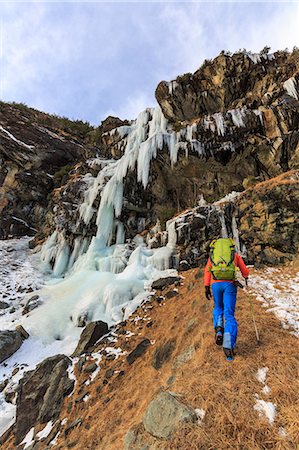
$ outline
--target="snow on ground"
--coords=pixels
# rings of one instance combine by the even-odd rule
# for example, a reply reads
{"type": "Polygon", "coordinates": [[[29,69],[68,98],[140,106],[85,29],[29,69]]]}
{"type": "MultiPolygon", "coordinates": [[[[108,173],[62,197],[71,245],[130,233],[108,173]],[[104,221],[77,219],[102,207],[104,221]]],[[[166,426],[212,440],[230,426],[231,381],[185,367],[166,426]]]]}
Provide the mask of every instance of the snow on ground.
{"type": "Polygon", "coordinates": [[[259,397],[256,393],[256,402],[254,408],[254,409],[258,411],[260,416],[261,417],[265,416],[268,420],[270,425],[273,425],[275,419],[276,413],[276,405],[271,402],[269,402],[259,399],[259,397]]]}
{"type": "Polygon", "coordinates": [[[40,288],[44,283],[45,277],[38,268],[39,260],[39,255],[33,254],[29,257],[29,252],[28,243],[31,238],[23,238],[4,241],[0,239],[0,301],[7,303],[8,308],[0,309],[0,330],[7,329],[14,329],[14,325],[22,314],[22,311],[26,303],[34,294],[33,292],[40,288]]]}
{"type": "Polygon", "coordinates": [[[267,268],[251,276],[250,275],[249,287],[249,293],[254,295],[258,300],[262,302],[263,306],[273,313],[281,321],[283,328],[288,329],[297,337],[299,337],[299,272],[294,275],[278,268],[267,268]]]}
{"type": "MultiPolygon", "coordinates": [[[[18,240],[0,241],[0,272],[1,304],[0,315],[0,330],[14,329],[20,323],[31,336],[23,342],[19,350],[0,365],[0,383],[7,383],[0,394],[0,437],[15,420],[15,396],[11,403],[6,402],[5,397],[9,391],[14,393],[20,380],[26,371],[33,370],[41,361],[50,356],[61,353],[69,355],[74,351],[82,330],[79,321],[104,320],[110,326],[128,317],[141,304],[146,301],[151,292],[145,291],[145,281],[150,285],[155,278],[172,275],[178,275],[176,271],[164,270],[164,260],[168,255],[169,248],[165,246],[167,256],[163,252],[152,261],[150,257],[155,256],[154,250],[148,250],[143,244],[138,245],[131,255],[122,273],[113,273],[106,269],[102,271],[85,266],[63,279],[43,273],[45,266],[40,263],[40,254],[34,254],[28,247],[28,238],[18,240]]],[[[122,350],[108,347],[105,351],[118,357],[123,354],[122,350]]],[[[105,258],[105,252],[90,255],[91,260],[97,259],[99,263],[105,258]]],[[[68,375],[73,376],[72,367],[68,375]]],[[[111,343],[116,341],[112,336],[111,343]]]]}

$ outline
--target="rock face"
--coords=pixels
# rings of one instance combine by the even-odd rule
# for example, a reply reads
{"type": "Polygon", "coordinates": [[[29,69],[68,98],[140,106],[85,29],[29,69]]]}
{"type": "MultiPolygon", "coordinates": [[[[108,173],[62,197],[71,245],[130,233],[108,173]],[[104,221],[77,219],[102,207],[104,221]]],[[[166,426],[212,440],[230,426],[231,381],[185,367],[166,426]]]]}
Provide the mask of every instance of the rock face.
{"type": "MultiPolygon", "coordinates": [[[[122,192],[122,208],[117,213],[111,243],[115,243],[119,224],[123,225],[126,238],[132,238],[145,229],[149,230],[159,218],[163,230],[166,221],[179,211],[196,206],[202,196],[211,203],[233,191],[242,191],[245,186],[269,179],[299,167],[299,102],[298,81],[299,53],[296,49],[293,53],[277,52],[273,55],[240,53],[230,56],[222,54],[191,75],[182,76],[172,83],[161,82],[155,95],[165,116],[159,115],[159,108],[146,110],[132,123],[114,118],[109,118],[102,123],[97,142],[106,157],[121,158],[121,170],[118,170],[119,182],[122,192]],[[147,159],[139,157],[133,162],[121,157],[129,150],[133,154],[147,148],[147,159]],[[134,141],[139,142],[135,150],[134,141]]],[[[102,188],[111,178],[111,172],[102,170],[107,166],[107,161],[99,158],[90,164],[82,163],[76,167],[66,183],[53,194],[41,236],[47,235],[55,229],[64,230],[64,238],[68,243],[70,252],[78,247],[87,247],[91,238],[96,232],[96,213],[100,203],[102,188]],[[96,195],[88,195],[87,188],[96,195]],[[100,170],[103,178],[97,176],[100,170]]],[[[194,233],[203,234],[204,242],[216,232],[216,211],[210,210],[211,227],[205,232],[204,218],[194,218],[194,233]]],[[[155,240],[149,239],[152,247],[163,245],[163,234],[155,240]]],[[[205,253],[205,249],[200,244],[200,252],[205,253]]]]}
{"type": "Polygon", "coordinates": [[[22,339],[21,334],[17,331],[0,331],[0,363],[1,363],[6,359],[8,358],[19,349],[22,344],[22,339]]]}
{"type": "Polygon", "coordinates": [[[6,238],[11,236],[34,235],[42,222],[48,203],[48,195],[56,184],[61,182],[62,177],[66,175],[77,161],[87,156],[88,149],[83,147],[84,135],[93,128],[81,122],[76,123],[45,114],[21,105],[8,104],[1,102],[0,109],[0,238],[6,238]]]}
{"type": "Polygon", "coordinates": [[[143,417],[142,421],[146,431],[156,437],[164,439],[169,439],[179,426],[185,422],[194,422],[198,419],[193,409],[185,405],[180,401],[180,397],[171,392],[164,392],[159,394],[156,398],[151,401],[143,417]]]}
{"type": "Polygon", "coordinates": [[[74,382],[68,378],[67,367],[71,364],[71,360],[63,355],[58,355],[46,359],[41,363],[37,367],[34,371],[27,372],[20,382],[17,400],[17,408],[15,430],[16,444],[20,443],[31,427],[36,425],[36,423],[45,423],[58,417],[62,404],[64,396],[68,395],[73,388],[74,382]]]}
{"type": "Polygon", "coordinates": [[[95,321],[97,322],[92,322],[87,325],[82,332],[77,346],[72,356],[79,356],[87,351],[103,336],[108,333],[108,326],[106,322],[100,321],[95,321]]]}
{"type": "Polygon", "coordinates": [[[282,84],[299,70],[298,59],[298,49],[292,53],[284,52],[276,52],[270,55],[266,51],[254,55],[248,52],[242,52],[231,55],[223,53],[211,61],[207,61],[193,74],[189,73],[178,77],[173,81],[169,82],[161,81],[156,90],[156,98],[161,107],[165,117],[173,121],[182,121],[195,119],[203,115],[208,115],[244,106],[254,109],[271,103],[281,96],[283,88],[282,84]]]}
{"type": "Polygon", "coordinates": [[[247,190],[240,197],[237,202],[239,210],[240,223],[239,228],[240,237],[246,244],[248,251],[248,258],[256,263],[277,264],[283,263],[294,258],[299,250],[299,232],[298,228],[299,218],[299,175],[298,171],[292,171],[273,179],[259,184],[252,188],[247,190]]]}

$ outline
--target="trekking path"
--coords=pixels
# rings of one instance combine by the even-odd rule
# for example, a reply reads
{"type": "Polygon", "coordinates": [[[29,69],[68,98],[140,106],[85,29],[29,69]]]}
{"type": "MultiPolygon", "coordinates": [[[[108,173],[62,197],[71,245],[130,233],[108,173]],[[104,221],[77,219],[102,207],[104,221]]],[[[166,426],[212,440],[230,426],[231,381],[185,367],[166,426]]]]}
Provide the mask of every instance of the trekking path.
{"type": "MultiPolygon", "coordinates": [[[[236,356],[233,362],[227,362],[221,349],[214,344],[214,334],[211,317],[213,303],[204,299],[203,270],[193,269],[182,273],[182,285],[168,287],[138,310],[112,334],[96,347],[93,355],[82,362],[80,371],[75,367],[76,384],[74,394],[66,398],[60,418],[63,422],[56,437],[48,448],[46,440],[39,448],[121,450],[124,446],[124,439],[129,429],[139,430],[138,441],[125,448],[132,449],[151,449],[214,449],[254,450],[269,449],[297,449],[299,442],[299,343],[291,327],[288,331],[283,324],[252,294],[255,315],[261,343],[257,344],[249,302],[245,290],[238,289],[237,314],[239,333],[236,356]],[[145,432],[141,423],[143,415],[150,401],[161,391],[170,391],[181,395],[181,401],[198,410],[199,422],[184,425],[168,440],[157,439],[145,432]],[[125,357],[144,339],[150,339],[150,345],[130,366],[125,357]]],[[[281,288],[280,302],[287,286],[281,286],[282,280],[295,279],[297,268],[294,264],[277,269],[271,269],[276,278],[272,280],[273,290],[281,288]]],[[[261,294],[261,280],[266,281],[267,269],[251,271],[252,291],[261,294]]],[[[3,449],[12,449],[12,438],[3,445],[3,449]]],[[[266,290],[269,295],[269,285],[266,290]]]]}

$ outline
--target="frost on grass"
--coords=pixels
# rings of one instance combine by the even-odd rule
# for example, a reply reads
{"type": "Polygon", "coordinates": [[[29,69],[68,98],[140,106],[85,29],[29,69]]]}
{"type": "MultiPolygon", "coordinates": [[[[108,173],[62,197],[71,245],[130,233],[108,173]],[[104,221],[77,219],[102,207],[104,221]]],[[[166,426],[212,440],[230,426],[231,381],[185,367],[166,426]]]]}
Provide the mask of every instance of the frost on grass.
{"type": "Polygon", "coordinates": [[[269,402],[259,399],[259,395],[256,395],[256,402],[254,406],[254,409],[259,412],[260,417],[266,417],[268,420],[270,425],[273,425],[275,419],[276,413],[276,405],[271,402],[269,402]]]}
{"type": "Polygon", "coordinates": [[[265,384],[265,380],[266,380],[267,373],[269,369],[268,367],[264,367],[260,369],[258,369],[257,375],[256,373],[256,378],[257,378],[259,382],[265,384]]]}
{"type": "Polygon", "coordinates": [[[204,419],[206,412],[204,409],[198,408],[194,410],[196,415],[198,419],[199,424],[201,425],[204,419]]]}
{"type": "Polygon", "coordinates": [[[297,337],[299,337],[299,272],[295,275],[282,273],[279,269],[273,268],[267,268],[256,275],[252,275],[250,278],[252,288],[250,289],[250,293],[256,296],[257,300],[261,301],[264,307],[275,314],[282,324],[283,328],[288,329],[297,337]]]}
{"type": "Polygon", "coordinates": [[[266,395],[270,394],[271,390],[266,384],[265,385],[267,373],[269,369],[268,367],[264,367],[257,370],[256,376],[257,380],[264,385],[264,386],[261,391],[262,393],[266,395]]]}

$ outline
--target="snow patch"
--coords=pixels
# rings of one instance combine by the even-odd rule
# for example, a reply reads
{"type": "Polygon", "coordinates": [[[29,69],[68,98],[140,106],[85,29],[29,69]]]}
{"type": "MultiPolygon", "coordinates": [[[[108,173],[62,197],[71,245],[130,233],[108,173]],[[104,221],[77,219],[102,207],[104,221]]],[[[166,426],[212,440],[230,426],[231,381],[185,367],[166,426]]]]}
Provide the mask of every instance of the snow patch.
{"type": "Polygon", "coordinates": [[[24,448],[23,448],[24,450],[30,446],[34,441],[34,427],[32,427],[26,435],[22,442],[21,441],[20,445],[24,445],[25,444],[24,448]]]}
{"type": "Polygon", "coordinates": [[[54,424],[52,421],[49,421],[45,427],[39,432],[38,432],[36,436],[37,436],[38,440],[40,440],[44,438],[48,437],[48,436],[53,428],[54,424]]]}
{"type": "Polygon", "coordinates": [[[266,379],[267,373],[269,369],[268,367],[264,367],[260,369],[258,369],[257,375],[256,373],[256,378],[257,378],[259,382],[264,384],[266,379]]]}
{"type": "Polygon", "coordinates": [[[260,417],[261,417],[265,416],[268,420],[270,425],[273,425],[276,415],[276,405],[271,402],[269,402],[259,399],[259,395],[256,395],[256,404],[254,405],[254,409],[259,412],[260,417]]]}
{"type": "Polygon", "coordinates": [[[282,324],[283,328],[288,329],[297,337],[299,337],[299,272],[293,277],[288,279],[283,275],[279,269],[273,268],[268,268],[259,272],[259,274],[250,276],[251,284],[254,288],[249,288],[249,293],[255,295],[258,301],[262,302],[263,306],[273,313],[279,319],[282,324]]]}
{"type": "Polygon", "coordinates": [[[18,140],[15,136],[5,129],[0,125],[0,131],[4,132],[8,137],[19,145],[22,146],[27,149],[30,150],[34,149],[34,146],[30,145],[27,144],[22,141],[18,140]]]}
{"type": "Polygon", "coordinates": [[[198,408],[194,410],[196,415],[198,419],[199,424],[202,424],[203,421],[205,416],[206,412],[204,409],[198,408]]]}

